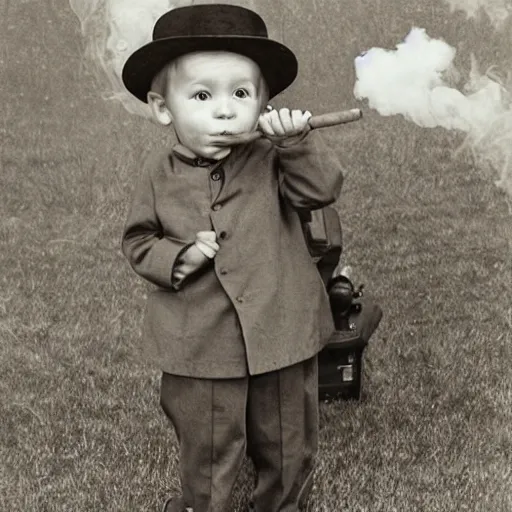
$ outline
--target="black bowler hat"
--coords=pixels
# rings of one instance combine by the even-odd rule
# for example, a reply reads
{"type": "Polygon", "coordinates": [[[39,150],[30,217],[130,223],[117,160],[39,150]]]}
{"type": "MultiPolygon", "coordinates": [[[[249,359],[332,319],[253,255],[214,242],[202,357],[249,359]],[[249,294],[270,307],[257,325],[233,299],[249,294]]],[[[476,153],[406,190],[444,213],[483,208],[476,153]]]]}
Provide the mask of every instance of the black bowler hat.
{"type": "Polygon", "coordinates": [[[131,93],[143,102],[147,102],[147,96],[153,79],[164,66],[174,59],[185,54],[197,51],[228,51],[247,56],[258,64],[269,88],[270,99],[287,88],[296,78],[298,69],[297,59],[290,49],[278,42],[269,39],[266,26],[262,18],[251,10],[237,6],[221,4],[201,4],[176,8],[168,12],[158,19],[153,30],[153,41],[140,48],[129,57],[123,68],[122,77],[124,84],[131,93]]]}

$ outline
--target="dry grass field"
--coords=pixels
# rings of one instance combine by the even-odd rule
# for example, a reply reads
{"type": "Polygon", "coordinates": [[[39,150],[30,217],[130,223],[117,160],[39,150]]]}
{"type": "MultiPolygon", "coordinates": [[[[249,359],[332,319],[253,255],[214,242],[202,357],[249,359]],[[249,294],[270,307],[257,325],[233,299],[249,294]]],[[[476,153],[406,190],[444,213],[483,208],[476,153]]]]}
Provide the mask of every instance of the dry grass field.
{"type": "MultiPolygon", "coordinates": [[[[120,236],[140,157],[161,144],[165,136],[156,126],[127,114],[120,106],[101,100],[98,85],[83,60],[78,24],[63,0],[0,0],[0,49],[2,113],[0,127],[0,510],[8,512],[156,511],[166,495],[178,491],[176,437],[158,406],[159,373],[140,358],[140,331],[147,285],[135,276],[120,253],[120,236]]],[[[468,155],[452,157],[462,138],[455,132],[421,129],[399,117],[383,118],[365,108],[363,121],[324,132],[347,169],[345,188],[337,205],[344,228],[344,261],[354,267],[355,277],[382,306],[385,317],[367,349],[362,401],[321,404],[321,450],[308,512],[511,512],[512,501],[512,222],[503,193],[494,186],[490,171],[476,167],[468,155]]],[[[357,106],[351,95],[353,80],[351,58],[371,45],[388,46],[398,43],[413,23],[422,24],[437,37],[445,31],[451,45],[460,42],[462,68],[472,46],[483,61],[511,59],[509,40],[493,32],[488,22],[467,22],[460,13],[450,14],[443,2],[397,2],[393,11],[378,0],[330,2],[345,9],[350,24],[344,32],[328,24],[329,0],[303,4],[304,15],[282,29],[298,47],[307,71],[316,71],[315,80],[303,78],[282,101],[305,104],[316,111],[357,106]],[[337,76],[329,64],[320,69],[322,53],[308,54],[299,33],[317,19],[326,24],[325,60],[337,58],[336,45],[344,43],[337,76]]],[[[235,492],[235,511],[244,511],[251,482],[249,465],[235,492]]]]}

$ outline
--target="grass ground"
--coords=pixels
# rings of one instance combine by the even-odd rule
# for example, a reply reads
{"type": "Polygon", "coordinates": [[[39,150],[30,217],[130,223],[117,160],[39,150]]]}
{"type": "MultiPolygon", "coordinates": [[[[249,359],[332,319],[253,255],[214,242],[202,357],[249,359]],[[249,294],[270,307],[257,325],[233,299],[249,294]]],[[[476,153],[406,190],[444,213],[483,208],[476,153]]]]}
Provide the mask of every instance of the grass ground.
{"type": "MultiPolygon", "coordinates": [[[[10,18],[24,23],[4,23],[3,62],[9,61],[9,81],[1,85],[6,97],[1,123],[0,229],[0,511],[153,511],[168,494],[178,490],[176,438],[158,406],[158,373],[140,360],[139,343],[146,285],[134,276],[119,251],[120,235],[140,155],[161,143],[162,133],[96,98],[86,71],[78,65],[79,46],[73,39],[69,14],[55,13],[47,19],[64,24],[57,30],[21,3],[11,9],[10,18]],[[50,86],[41,66],[51,67],[55,80],[50,86]]],[[[484,169],[476,169],[468,158],[451,158],[461,138],[455,133],[417,128],[399,118],[381,118],[367,111],[364,121],[325,133],[347,167],[346,187],[337,205],[345,231],[345,261],[385,310],[383,320],[367,351],[362,401],[321,404],[321,450],[308,512],[362,511],[505,512],[512,510],[512,221],[504,198],[484,169]]],[[[251,469],[247,465],[235,493],[235,510],[242,510],[249,494],[251,469]]],[[[47,15],[58,3],[49,1],[47,15]]]]}

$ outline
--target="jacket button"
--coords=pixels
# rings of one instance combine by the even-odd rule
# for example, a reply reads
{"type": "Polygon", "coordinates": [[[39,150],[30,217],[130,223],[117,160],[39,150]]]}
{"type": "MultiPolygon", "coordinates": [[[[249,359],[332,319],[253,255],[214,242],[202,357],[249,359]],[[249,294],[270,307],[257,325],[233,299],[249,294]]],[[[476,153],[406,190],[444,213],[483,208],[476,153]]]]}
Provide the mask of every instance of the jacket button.
{"type": "Polygon", "coordinates": [[[228,236],[226,231],[221,231],[219,235],[219,238],[223,240],[225,240],[227,237],[228,236]]]}
{"type": "Polygon", "coordinates": [[[236,299],[236,300],[238,303],[242,303],[244,302],[244,298],[242,296],[238,296],[236,299]]]}
{"type": "Polygon", "coordinates": [[[213,181],[219,181],[221,177],[220,173],[219,172],[215,172],[211,174],[211,177],[213,181]]]}
{"type": "Polygon", "coordinates": [[[220,270],[220,274],[223,275],[227,275],[228,272],[227,269],[224,268],[220,270]]]}
{"type": "Polygon", "coordinates": [[[219,203],[217,203],[213,205],[212,209],[215,211],[217,211],[221,209],[222,207],[223,206],[219,203]]]}

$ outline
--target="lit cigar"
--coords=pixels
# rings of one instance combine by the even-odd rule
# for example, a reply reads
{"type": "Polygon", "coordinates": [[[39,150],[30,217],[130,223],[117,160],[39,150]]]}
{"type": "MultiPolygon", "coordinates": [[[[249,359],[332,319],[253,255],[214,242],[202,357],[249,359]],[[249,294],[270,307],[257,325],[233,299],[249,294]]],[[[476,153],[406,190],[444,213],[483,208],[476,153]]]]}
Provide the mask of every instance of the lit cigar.
{"type": "Polygon", "coordinates": [[[343,124],[351,122],[358,120],[362,118],[362,111],[356,108],[348,110],[323,114],[311,117],[308,122],[309,126],[313,129],[321,128],[343,124]]]}
{"type": "MultiPolygon", "coordinates": [[[[356,121],[362,118],[362,111],[356,108],[348,110],[329,113],[313,116],[309,119],[308,123],[311,129],[315,129],[338,125],[356,121]]],[[[222,146],[228,146],[247,143],[251,142],[265,135],[261,131],[257,130],[252,132],[229,135],[219,135],[217,140],[215,141],[215,145],[222,146]]]]}

